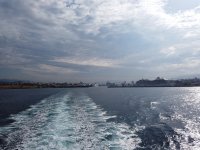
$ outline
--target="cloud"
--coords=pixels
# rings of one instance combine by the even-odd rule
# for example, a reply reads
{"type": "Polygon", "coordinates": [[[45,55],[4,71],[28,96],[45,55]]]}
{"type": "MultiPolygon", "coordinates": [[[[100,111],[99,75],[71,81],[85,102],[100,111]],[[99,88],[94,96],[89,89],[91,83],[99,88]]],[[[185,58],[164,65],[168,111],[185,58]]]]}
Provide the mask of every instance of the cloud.
{"type": "MultiPolygon", "coordinates": [[[[200,55],[199,45],[200,11],[200,5],[193,8],[169,12],[166,7],[170,1],[166,0],[112,0],[108,1],[102,0],[76,0],[77,5],[66,7],[68,0],[31,0],[27,1],[21,0],[15,1],[1,0],[0,5],[0,60],[1,68],[7,68],[8,72],[14,76],[16,69],[21,73],[28,74],[35,72],[35,77],[40,78],[37,74],[54,74],[50,78],[56,78],[58,74],[64,78],[64,74],[73,74],[77,78],[82,78],[91,77],[95,74],[111,78],[116,75],[123,79],[124,72],[128,72],[129,79],[136,74],[145,74],[150,76],[156,72],[161,72],[167,76],[167,69],[175,68],[181,71],[185,63],[186,68],[194,68],[191,64],[198,66],[197,60],[200,55]],[[186,61],[188,58],[195,58],[195,60],[186,61]],[[167,68],[163,71],[158,67],[167,68]]],[[[171,69],[171,74],[175,76],[177,71],[171,69]]]]}
{"type": "Polygon", "coordinates": [[[162,49],[160,52],[166,55],[167,56],[168,56],[172,55],[176,53],[176,48],[172,46],[165,49],[162,49]]]}
{"type": "Polygon", "coordinates": [[[108,59],[104,59],[94,58],[96,57],[92,58],[76,58],[66,57],[62,58],[63,57],[59,58],[56,58],[52,61],[63,63],[73,64],[78,65],[85,66],[89,66],[104,67],[118,67],[118,65],[116,61],[108,59]]]}
{"type": "Polygon", "coordinates": [[[163,64],[162,66],[158,66],[158,68],[160,71],[164,70],[168,70],[169,72],[173,72],[178,70],[179,72],[180,73],[187,74],[189,73],[198,74],[200,70],[199,71],[200,64],[200,60],[197,58],[193,58],[194,57],[190,58],[187,58],[183,60],[181,61],[183,62],[177,63],[173,63],[163,64]]]}
{"type": "Polygon", "coordinates": [[[42,69],[43,72],[50,73],[54,73],[61,74],[59,73],[63,74],[67,74],[66,75],[71,73],[75,73],[79,72],[71,69],[69,69],[67,68],[54,66],[45,64],[40,64],[39,66],[40,72],[42,69]]]}
{"type": "Polygon", "coordinates": [[[5,66],[14,65],[24,65],[22,64],[32,62],[29,59],[25,58],[24,58],[23,54],[21,54],[12,48],[5,48],[7,49],[0,48],[0,65],[7,65],[5,66]]]}

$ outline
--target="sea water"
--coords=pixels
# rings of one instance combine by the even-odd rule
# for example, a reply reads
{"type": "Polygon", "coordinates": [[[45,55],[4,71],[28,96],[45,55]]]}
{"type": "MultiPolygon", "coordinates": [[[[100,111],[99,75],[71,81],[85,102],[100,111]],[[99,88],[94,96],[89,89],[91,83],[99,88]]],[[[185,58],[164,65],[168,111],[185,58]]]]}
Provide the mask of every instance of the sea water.
{"type": "Polygon", "coordinates": [[[196,87],[186,88],[115,88],[97,87],[95,88],[59,89],[52,89],[48,91],[44,89],[31,90],[4,90],[0,91],[0,106],[4,111],[1,111],[1,122],[6,119],[14,121],[2,124],[1,123],[0,130],[1,149],[15,150],[47,150],[51,149],[62,150],[103,150],[107,150],[158,149],[199,149],[200,145],[200,88],[196,87]],[[10,112],[5,112],[7,109],[10,112]]]}

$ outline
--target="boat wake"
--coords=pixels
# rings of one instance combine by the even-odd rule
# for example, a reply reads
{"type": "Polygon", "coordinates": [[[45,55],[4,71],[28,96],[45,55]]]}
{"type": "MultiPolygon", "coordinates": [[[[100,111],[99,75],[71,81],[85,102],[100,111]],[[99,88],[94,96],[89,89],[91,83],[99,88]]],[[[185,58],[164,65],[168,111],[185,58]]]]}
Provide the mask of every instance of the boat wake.
{"type": "Polygon", "coordinates": [[[97,150],[102,149],[121,149],[126,150],[137,148],[139,143],[141,142],[140,138],[135,134],[139,129],[137,127],[133,128],[124,123],[119,123],[108,121],[117,116],[111,116],[109,115],[93,102],[93,100],[87,96],[82,95],[76,96],[71,93],[65,93],[52,96],[43,100],[39,103],[30,107],[30,108],[16,115],[10,117],[16,121],[11,124],[0,129],[0,133],[7,136],[4,144],[2,145],[2,149],[19,149],[17,150],[26,149],[57,149],[61,150],[68,149],[93,149],[97,150]]]}

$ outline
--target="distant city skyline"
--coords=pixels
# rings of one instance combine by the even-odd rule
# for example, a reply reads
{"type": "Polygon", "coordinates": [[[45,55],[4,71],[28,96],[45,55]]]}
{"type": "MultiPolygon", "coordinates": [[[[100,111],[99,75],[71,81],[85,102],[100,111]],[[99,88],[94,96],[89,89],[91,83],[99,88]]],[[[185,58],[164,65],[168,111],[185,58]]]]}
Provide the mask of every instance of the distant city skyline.
{"type": "Polygon", "coordinates": [[[169,79],[173,79],[189,77],[200,77],[200,1],[196,0],[114,0],[107,1],[101,0],[30,0],[26,1],[22,0],[0,0],[0,79],[13,79],[50,82],[51,81],[59,82],[68,81],[77,82],[81,81],[85,82],[118,81],[135,81],[143,78],[154,79],[158,76],[169,79]]]}

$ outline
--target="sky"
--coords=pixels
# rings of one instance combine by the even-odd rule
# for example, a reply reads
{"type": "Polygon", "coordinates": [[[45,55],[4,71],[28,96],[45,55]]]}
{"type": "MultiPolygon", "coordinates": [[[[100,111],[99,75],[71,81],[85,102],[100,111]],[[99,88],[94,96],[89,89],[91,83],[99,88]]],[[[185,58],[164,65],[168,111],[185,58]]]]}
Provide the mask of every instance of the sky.
{"type": "Polygon", "coordinates": [[[0,78],[50,82],[50,81],[63,82],[74,82],[81,81],[85,82],[106,81],[129,81],[144,78],[154,79],[158,76],[170,79],[185,77],[189,77],[200,76],[200,0],[26,0],[0,0],[0,78]]]}

